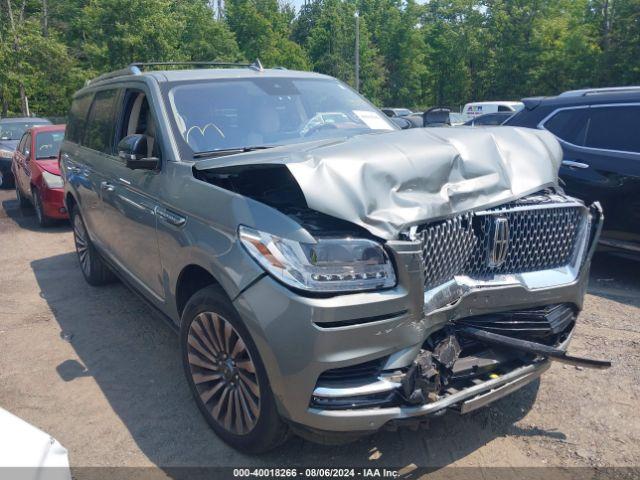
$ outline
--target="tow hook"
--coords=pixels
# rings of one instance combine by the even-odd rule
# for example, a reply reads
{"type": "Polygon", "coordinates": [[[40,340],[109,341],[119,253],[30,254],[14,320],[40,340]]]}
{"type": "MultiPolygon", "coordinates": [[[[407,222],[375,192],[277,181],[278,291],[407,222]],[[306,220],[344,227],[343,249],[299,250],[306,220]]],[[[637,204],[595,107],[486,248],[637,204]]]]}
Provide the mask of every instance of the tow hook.
{"type": "Polygon", "coordinates": [[[465,327],[458,330],[459,334],[475,339],[487,345],[491,345],[547,357],[551,360],[592,369],[606,369],[611,367],[610,361],[577,357],[569,355],[563,350],[546,345],[493,333],[471,327],[465,327]]]}

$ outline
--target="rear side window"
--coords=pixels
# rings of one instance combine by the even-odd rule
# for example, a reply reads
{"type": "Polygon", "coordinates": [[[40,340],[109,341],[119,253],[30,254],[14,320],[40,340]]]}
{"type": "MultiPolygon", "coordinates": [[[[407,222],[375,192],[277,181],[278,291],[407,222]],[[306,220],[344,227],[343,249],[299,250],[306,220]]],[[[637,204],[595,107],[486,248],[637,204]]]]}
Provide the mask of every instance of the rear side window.
{"type": "Polygon", "coordinates": [[[590,113],[590,125],[586,140],[586,146],[592,148],[640,153],[640,105],[636,106],[602,107],[592,107],[590,113]]]}
{"type": "Polygon", "coordinates": [[[66,133],[66,138],[70,141],[79,144],[81,143],[86,124],[87,115],[90,105],[91,105],[92,95],[86,95],[74,99],[68,117],[66,133]]]}
{"type": "Polygon", "coordinates": [[[551,132],[560,139],[574,145],[583,146],[587,129],[588,121],[588,109],[585,108],[581,109],[572,109],[559,111],[544,124],[544,128],[551,132]]]}
{"type": "Polygon", "coordinates": [[[113,89],[100,91],[96,93],[89,115],[83,144],[89,148],[108,154],[112,153],[113,134],[115,129],[114,120],[114,113],[116,102],[117,90],[113,89]]]}
{"type": "Polygon", "coordinates": [[[508,107],[503,105],[499,105],[498,108],[498,112],[508,112],[512,111],[512,109],[508,107]]]}

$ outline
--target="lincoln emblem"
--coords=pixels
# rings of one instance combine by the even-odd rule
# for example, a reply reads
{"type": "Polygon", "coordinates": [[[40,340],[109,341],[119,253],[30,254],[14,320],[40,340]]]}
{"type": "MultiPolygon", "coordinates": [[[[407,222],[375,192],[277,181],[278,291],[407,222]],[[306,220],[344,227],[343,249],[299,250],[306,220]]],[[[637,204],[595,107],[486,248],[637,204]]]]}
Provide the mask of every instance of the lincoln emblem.
{"type": "Polygon", "coordinates": [[[509,223],[507,217],[496,217],[493,222],[490,238],[488,257],[488,262],[490,267],[500,267],[505,261],[507,256],[509,244],[509,223]]]}

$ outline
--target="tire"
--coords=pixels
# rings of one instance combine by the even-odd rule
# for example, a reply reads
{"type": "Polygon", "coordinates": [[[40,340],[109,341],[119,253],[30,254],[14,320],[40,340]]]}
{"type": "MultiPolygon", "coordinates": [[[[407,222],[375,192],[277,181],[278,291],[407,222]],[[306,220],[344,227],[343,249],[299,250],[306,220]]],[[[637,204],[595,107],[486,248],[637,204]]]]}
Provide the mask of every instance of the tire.
{"type": "Polygon", "coordinates": [[[93,286],[101,286],[115,281],[115,277],[113,273],[105,263],[89,238],[84,222],[78,208],[75,204],[71,211],[71,221],[73,229],[75,246],[82,273],[87,283],[93,286]]]}
{"type": "Polygon", "coordinates": [[[53,219],[45,215],[41,197],[39,192],[36,188],[32,188],[32,193],[33,205],[36,213],[36,217],[39,225],[45,228],[51,226],[53,223],[53,219]]]}
{"type": "Polygon", "coordinates": [[[16,181],[15,184],[16,197],[18,201],[19,205],[19,207],[23,209],[27,208],[32,205],[31,204],[29,200],[23,196],[17,183],[16,181]]]}
{"type": "Polygon", "coordinates": [[[211,427],[221,439],[234,448],[245,453],[257,454],[271,450],[282,444],[288,438],[288,427],[279,416],[263,363],[251,338],[239,315],[224,292],[218,286],[209,286],[197,292],[189,299],[182,315],[180,338],[183,364],[188,383],[201,412],[211,427]]]}

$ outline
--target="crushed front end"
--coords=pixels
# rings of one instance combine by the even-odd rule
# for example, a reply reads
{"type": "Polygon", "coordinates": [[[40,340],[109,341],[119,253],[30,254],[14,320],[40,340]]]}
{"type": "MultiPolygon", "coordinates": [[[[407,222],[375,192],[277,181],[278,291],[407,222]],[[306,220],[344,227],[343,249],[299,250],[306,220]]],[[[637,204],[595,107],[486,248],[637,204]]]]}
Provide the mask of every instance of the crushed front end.
{"type": "MultiPolygon", "coordinates": [[[[374,430],[386,424],[417,422],[451,408],[465,414],[514,391],[539,377],[549,366],[550,359],[579,363],[584,360],[565,355],[582,304],[587,282],[589,263],[600,232],[603,217],[598,203],[587,208],[582,202],[550,189],[498,207],[469,212],[411,228],[400,241],[387,242],[395,260],[400,285],[406,289],[407,309],[399,313],[395,324],[382,316],[360,324],[356,322],[317,322],[326,331],[362,328],[362,335],[414,334],[414,345],[398,345],[396,351],[360,362],[323,371],[318,377],[302,423],[307,430],[337,431],[374,430]]],[[[605,363],[596,362],[591,366],[606,367],[605,363]]],[[[376,337],[369,340],[375,346],[376,337]]]]}

